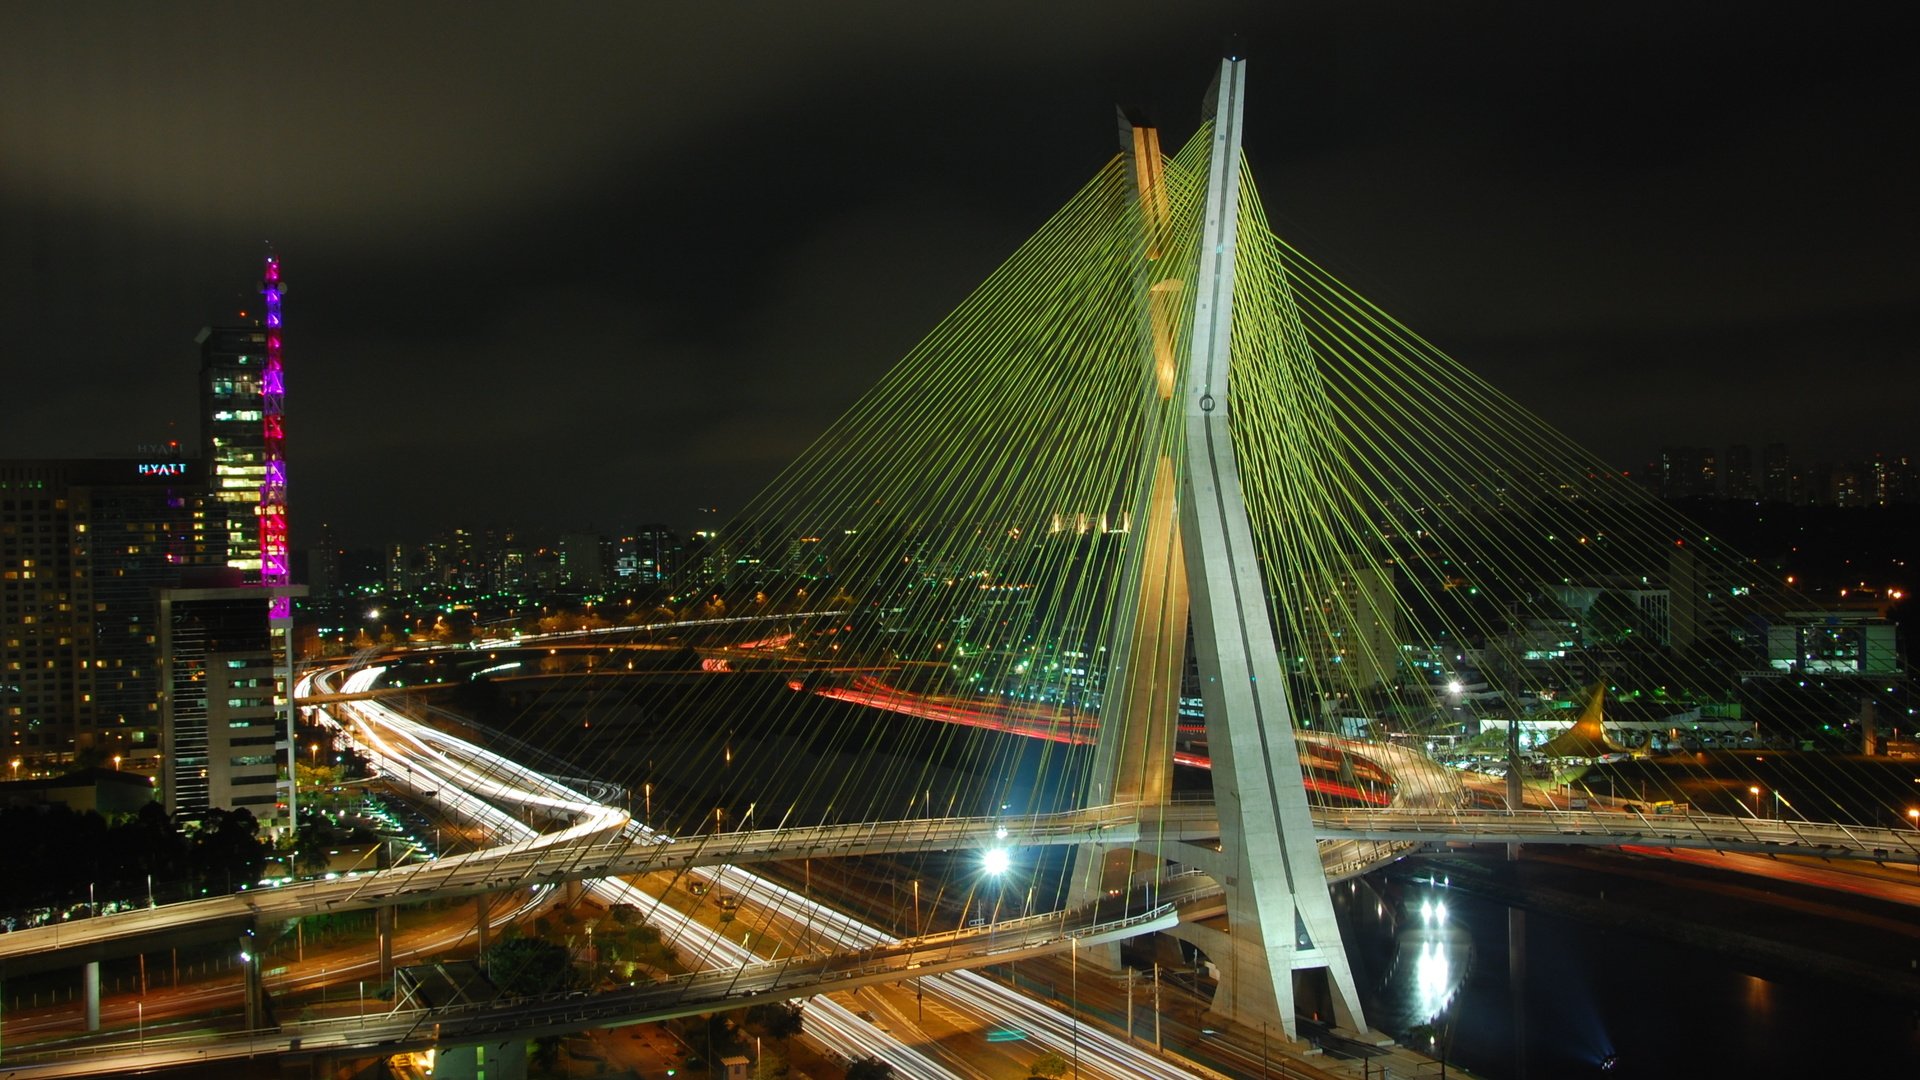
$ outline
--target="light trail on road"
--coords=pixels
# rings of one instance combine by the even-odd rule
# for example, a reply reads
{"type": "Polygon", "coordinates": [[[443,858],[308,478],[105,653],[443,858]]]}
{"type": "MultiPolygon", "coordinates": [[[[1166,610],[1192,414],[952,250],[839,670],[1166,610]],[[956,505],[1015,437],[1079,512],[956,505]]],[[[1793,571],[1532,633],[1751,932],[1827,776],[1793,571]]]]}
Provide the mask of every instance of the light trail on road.
{"type": "MultiPolygon", "coordinates": [[[[409,767],[434,779],[441,799],[451,786],[458,789],[451,806],[522,844],[536,836],[532,828],[488,800],[515,801],[523,794],[533,797],[525,804],[582,815],[604,813],[609,809],[521,764],[413,720],[371,699],[328,705],[349,711],[370,741],[373,761],[391,777],[409,767]]],[[[1018,1014],[1032,1042],[1072,1058],[1077,1037],[1082,1067],[1121,1080],[1187,1080],[1193,1074],[970,971],[924,977],[922,990],[972,1014],[992,1021],[1018,1014]]],[[[730,865],[689,871],[780,916],[798,922],[827,941],[850,951],[897,943],[899,939],[760,876],[730,865]]],[[[912,1048],[903,1045],[829,997],[809,998],[809,1032],[835,1052],[851,1058],[870,1054],[886,1061],[911,1080],[966,1080],[912,1048]]],[[[604,902],[634,905],[674,944],[691,946],[709,967],[743,966],[761,959],[753,950],[617,877],[588,880],[585,887],[604,902]]],[[[639,823],[627,822],[624,832],[638,843],[659,843],[669,839],[639,823]]],[[[379,679],[379,669],[361,669],[349,680],[350,692],[368,689],[379,679]]]]}

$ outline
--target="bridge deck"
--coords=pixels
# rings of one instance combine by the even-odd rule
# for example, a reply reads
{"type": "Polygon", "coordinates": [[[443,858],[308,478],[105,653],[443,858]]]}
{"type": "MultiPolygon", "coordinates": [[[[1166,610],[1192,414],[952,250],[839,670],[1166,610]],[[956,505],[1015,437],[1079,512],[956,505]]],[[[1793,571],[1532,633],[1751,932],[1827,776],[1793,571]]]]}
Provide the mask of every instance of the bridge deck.
{"type": "MultiPolygon", "coordinates": [[[[1117,805],[1026,818],[936,818],[724,833],[671,841],[631,823],[561,845],[516,844],[346,879],[308,882],[0,934],[0,958],[17,958],[173,932],[212,920],[246,918],[266,921],[485,893],[581,879],[797,859],[976,848],[1131,844],[1151,850],[1161,842],[1208,839],[1219,835],[1211,803],[1178,803],[1152,807],[1117,805]]],[[[1321,839],[1408,843],[1531,843],[1665,846],[1920,863],[1920,832],[1713,815],[1649,816],[1609,812],[1392,809],[1322,810],[1314,814],[1321,839]]],[[[1343,848],[1329,857],[1343,877],[1370,859],[1343,848]]]]}
{"type": "Polygon", "coordinates": [[[1047,914],[997,922],[983,927],[898,941],[855,952],[792,957],[694,973],[626,989],[596,993],[577,991],[446,1008],[398,1010],[372,1018],[353,1016],[290,1023],[273,1032],[245,1031],[147,1039],[95,1038],[73,1046],[8,1052],[5,1075],[23,1080],[141,1070],[273,1054],[378,1051],[384,1055],[435,1046],[470,1044],[506,1036],[528,1038],[659,1020],[831,992],[1020,959],[1167,929],[1179,921],[1173,906],[1168,904],[1129,917],[1101,921],[1094,912],[1047,914]]]}

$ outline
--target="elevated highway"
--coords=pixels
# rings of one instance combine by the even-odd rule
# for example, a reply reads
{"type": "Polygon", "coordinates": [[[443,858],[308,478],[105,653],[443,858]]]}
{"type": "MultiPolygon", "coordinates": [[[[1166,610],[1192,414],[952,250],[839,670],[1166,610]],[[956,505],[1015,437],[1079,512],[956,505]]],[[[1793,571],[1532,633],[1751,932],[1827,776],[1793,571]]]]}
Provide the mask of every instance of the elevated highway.
{"type": "MultiPolygon", "coordinates": [[[[637,874],[693,872],[752,880],[741,868],[771,861],[923,851],[1086,844],[1166,845],[1168,859],[1179,862],[1181,844],[1203,853],[1219,830],[1211,803],[1124,804],[1032,817],[933,818],[729,832],[676,839],[662,836],[542,775],[417,725],[370,736],[368,744],[384,769],[409,760],[447,814],[502,823],[501,805],[540,809],[558,826],[551,833],[501,831],[521,838],[484,851],[347,879],[305,883],[0,935],[0,958],[65,955],[221,920],[274,920],[585,879],[611,902],[658,904],[619,879],[637,874]]],[[[1219,886],[1205,874],[1187,873],[1162,883],[1147,912],[1109,923],[1054,913],[957,934],[898,943],[872,931],[849,929],[831,952],[762,963],[744,952],[722,969],[620,993],[511,1002],[461,1011],[408,1011],[368,1021],[315,1021],[272,1033],[209,1034],[175,1044],[150,1040],[8,1055],[7,1066],[25,1076],[77,1075],[268,1053],[384,1051],[485,1038],[489,1033],[555,1033],[813,994],[913,976],[919,977],[1163,929],[1218,913],[1219,886]]],[[[1920,862],[1915,836],[1893,831],[1725,816],[1649,816],[1600,811],[1495,811],[1399,806],[1379,809],[1316,811],[1314,821],[1330,879],[1349,877],[1426,844],[1510,842],[1664,846],[1920,862]]],[[[366,707],[367,699],[344,699],[335,709],[366,707]]]]}
{"type": "Polygon", "coordinates": [[[81,1046],[9,1052],[2,1075],[11,1078],[65,1077],[194,1065],[266,1055],[375,1053],[387,1055],[437,1046],[479,1043],[503,1037],[528,1038],[660,1020],[844,990],[911,977],[926,977],[986,964],[1011,962],[1077,945],[1091,945],[1171,928],[1179,919],[1170,903],[1124,919],[1097,921],[1088,914],[1053,913],[1000,922],[986,927],[875,945],[858,951],[792,957],[694,973],[625,989],[592,993],[580,991],[436,1009],[401,1009],[371,1017],[355,1016],[288,1023],[273,1032],[198,1033],[179,1037],[91,1040],[81,1046]]]}
{"type": "MultiPolygon", "coordinates": [[[[280,920],[588,879],[727,865],[746,866],[777,861],[971,849],[1124,844],[1151,849],[1159,843],[1204,842],[1219,835],[1211,803],[1175,803],[1162,806],[1112,805],[1052,815],[921,819],[731,832],[669,840],[617,814],[532,840],[345,879],[301,883],[39,927],[0,935],[0,960],[166,933],[218,920],[280,920]]],[[[1656,816],[1600,811],[1417,809],[1317,809],[1315,827],[1323,841],[1366,841],[1390,845],[1530,843],[1692,848],[1920,864],[1920,835],[1910,831],[1712,815],[1656,816]]],[[[1351,876],[1355,860],[1370,866],[1363,849],[1343,844],[1327,849],[1330,876],[1351,876]]]]}

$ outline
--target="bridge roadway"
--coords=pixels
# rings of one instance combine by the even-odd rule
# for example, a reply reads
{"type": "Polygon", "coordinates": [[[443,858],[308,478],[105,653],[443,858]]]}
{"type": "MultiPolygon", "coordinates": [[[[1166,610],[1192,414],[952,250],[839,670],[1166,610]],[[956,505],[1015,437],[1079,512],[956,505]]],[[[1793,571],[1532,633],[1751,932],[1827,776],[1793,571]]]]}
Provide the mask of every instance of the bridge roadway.
{"type": "MultiPolygon", "coordinates": [[[[725,864],[923,849],[1096,842],[1141,844],[1209,839],[1215,830],[1210,804],[1178,803],[1159,807],[1111,806],[1042,818],[925,819],[817,828],[726,833],[670,842],[616,814],[570,827],[566,843],[538,843],[561,834],[508,844],[485,853],[336,882],[321,882],[45,929],[99,933],[166,911],[203,919],[225,917],[284,918],[297,914],[468,893],[575,877],[703,868],[701,873],[739,873],[725,864]],[[216,915],[207,908],[238,903],[230,915],[216,915]]],[[[1073,928],[1059,913],[990,928],[983,946],[978,932],[955,936],[937,962],[900,958],[917,950],[933,953],[934,938],[892,947],[850,937],[833,956],[768,964],[747,959],[719,974],[662,991],[669,999],[606,995],[508,1004],[484,1016],[411,1013],[342,1035],[341,1026],[297,1026],[277,1035],[210,1036],[166,1051],[174,1062],[290,1050],[293,1038],[337,1040],[338,1048],[429,1044],[439,1039],[486,1030],[555,1031],[663,1016],[662,1007],[703,1011],[717,1003],[735,1005],[900,978],[909,963],[924,965],[926,974],[1063,948],[1069,939],[1097,932],[1120,937],[1156,929],[1173,915],[1161,908],[1132,923],[1073,928]],[[736,996],[764,988],[767,998],[736,996]]],[[[1335,878],[1349,876],[1424,842],[1443,840],[1671,844],[1679,846],[1858,855],[1875,842],[1889,842],[1885,857],[1915,858],[1914,844],[1890,832],[1734,818],[1650,818],[1608,813],[1399,810],[1325,811],[1323,853],[1335,878]]],[[[540,776],[500,773],[497,760],[462,780],[524,805],[580,810],[582,797],[540,776]]],[[[33,1059],[52,1070],[32,1075],[77,1075],[107,1067],[150,1067],[156,1040],[114,1051],[94,1043],[82,1051],[84,1064],[54,1056],[33,1059]]],[[[1204,918],[1218,890],[1206,876],[1186,873],[1164,883],[1157,899],[1181,902],[1180,918],[1204,918]]],[[[448,787],[455,766],[436,745],[436,758],[415,761],[444,771],[436,783],[448,787]]],[[[29,940],[30,932],[0,936],[0,948],[29,940]]]]}
{"type": "MultiPolygon", "coordinates": [[[[851,857],[919,851],[1097,844],[1137,846],[1151,851],[1172,841],[1201,842],[1219,835],[1213,805],[1195,802],[1151,807],[1120,804],[1025,818],[936,818],[740,831],[669,840],[617,814],[541,838],[355,877],[298,883],[0,934],[0,960],[160,934],[212,921],[250,918],[265,922],[585,879],[809,858],[851,857]]],[[[1663,846],[1920,863],[1920,832],[1716,815],[1653,816],[1604,811],[1386,809],[1318,809],[1314,818],[1321,839],[1401,843],[1505,843],[1663,846]]],[[[1329,852],[1336,871],[1356,857],[1350,849],[1329,852]]]]}
{"type": "Polygon", "coordinates": [[[1121,920],[1095,921],[1089,912],[1074,917],[1058,912],[999,922],[985,927],[903,940],[852,952],[803,955],[690,974],[620,990],[565,993],[435,1009],[400,1009],[373,1017],[351,1016],[288,1023],[271,1032],[197,1033],[175,1037],[98,1039],[50,1050],[8,1050],[0,1075],[22,1080],[144,1070],[258,1056],[296,1053],[389,1055],[432,1047],[542,1036],[639,1023],[854,989],[867,985],[1014,961],[1057,951],[1069,941],[1088,946],[1171,928],[1180,920],[1173,904],[1166,904],[1121,920]]]}

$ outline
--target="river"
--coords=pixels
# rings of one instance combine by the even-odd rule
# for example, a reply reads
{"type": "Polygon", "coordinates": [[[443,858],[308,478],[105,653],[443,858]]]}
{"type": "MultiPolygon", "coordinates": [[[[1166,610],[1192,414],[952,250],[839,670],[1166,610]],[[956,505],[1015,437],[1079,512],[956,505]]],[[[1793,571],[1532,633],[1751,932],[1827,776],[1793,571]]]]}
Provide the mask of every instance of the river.
{"type": "Polygon", "coordinates": [[[1847,921],[1798,916],[1789,921],[1801,943],[1832,943],[1838,960],[1884,967],[1885,983],[1861,979],[1853,966],[1840,973],[1819,970],[1708,940],[1716,923],[1749,924],[1749,904],[1729,901],[1710,889],[1711,880],[1683,871],[1664,887],[1611,874],[1605,857],[1589,866],[1574,856],[1526,874],[1487,857],[1411,859],[1336,889],[1349,951],[1371,1023],[1414,1046],[1409,1029],[1428,1022],[1436,1029],[1433,1051],[1489,1080],[1540,1080],[1599,1075],[1628,1078],[1914,1076],[1920,1068],[1920,998],[1899,993],[1916,942],[1847,921]],[[1698,892],[1697,920],[1671,918],[1655,906],[1641,906],[1656,889],[1670,906],[1679,891],[1698,892]],[[1577,900],[1612,904],[1598,921],[1565,912],[1577,900]],[[1531,895],[1515,906],[1515,892],[1531,895]]]}

